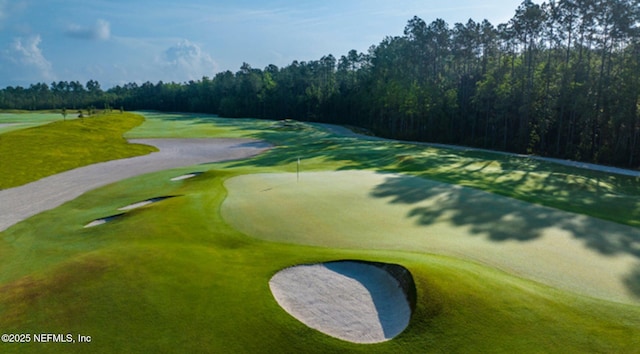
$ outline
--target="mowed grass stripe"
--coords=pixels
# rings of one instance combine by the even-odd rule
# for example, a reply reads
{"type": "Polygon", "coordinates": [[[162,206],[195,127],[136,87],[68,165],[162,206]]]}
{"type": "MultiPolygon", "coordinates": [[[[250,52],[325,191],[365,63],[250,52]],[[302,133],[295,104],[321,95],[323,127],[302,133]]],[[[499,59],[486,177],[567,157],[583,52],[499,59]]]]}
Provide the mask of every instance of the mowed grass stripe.
{"type": "Polygon", "coordinates": [[[0,154],[2,161],[0,165],[0,189],[4,189],[19,186],[54,174],[95,163],[147,154],[158,150],[153,147],[137,144],[130,144],[123,138],[123,134],[129,130],[143,123],[144,118],[138,115],[127,113],[114,113],[95,117],[55,122],[41,126],[9,132],[0,135],[0,154]]]}

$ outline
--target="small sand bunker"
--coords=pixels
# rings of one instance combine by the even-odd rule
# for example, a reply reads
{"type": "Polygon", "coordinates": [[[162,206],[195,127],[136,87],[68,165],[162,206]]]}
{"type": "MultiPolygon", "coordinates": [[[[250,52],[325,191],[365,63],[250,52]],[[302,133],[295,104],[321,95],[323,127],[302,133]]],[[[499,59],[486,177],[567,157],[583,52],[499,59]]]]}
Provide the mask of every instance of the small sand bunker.
{"type": "Polygon", "coordinates": [[[106,223],[123,216],[125,214],[123,213],[119,214],[118,214],[94,220],[91,222],[85,225],[84,228],[87,228],[105,224],[106,223]]]}
{"type": "Polygon", "coordinates": [[[273,276],[269,283],[271,291],[279,305],[291,315],[306,325],[330,336],[354,343],[377,343],[389,340],[398,335],[408,326],[412,311],[415,306],[415,285],[409,271],[402,266],[390,264],[356,261],[338,261],[326,263],[296,266],[282,270],[273,276]]]}
{"type": "Polygon", "coordinates": [[[191,173],[190,173],[175,177],[170,179],[172,181],[178,181],[187,179],[195,177],[203,173],[201,172],[193,172],[191,173]]]}
{"type": "Polygon", "coordinates": [[[162,197],[158,197],[152,198],[142,201],[125,206],[118,209],[122,211],[126,211],[142,207],[143,206],[157,202],[167,199],[175,197],[176,196],[160,196],[162,197]]]}

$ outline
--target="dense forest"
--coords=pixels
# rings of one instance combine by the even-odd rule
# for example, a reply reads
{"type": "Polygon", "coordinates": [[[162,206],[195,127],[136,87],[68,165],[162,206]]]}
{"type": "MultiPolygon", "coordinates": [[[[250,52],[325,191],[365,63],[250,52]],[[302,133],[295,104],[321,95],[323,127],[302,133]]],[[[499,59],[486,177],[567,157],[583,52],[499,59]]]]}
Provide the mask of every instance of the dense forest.
{"type": "Polygon", "coordinates": [[[92,79],[84,85],[76,81],[32,84],[29,88],[7,87],[0,91],[0,109],[68,109],[114,107],[127,109],[215,113],[225,117],[286,118],[362,126],[384,137],[464,145],[638,168],[640,160],[640,0],[550,0],[540,5],[526,0],[520,4],[509,22],[495,26],[488,21],[457,23],[451,26],[441,19],[428,23],[416,16],[409,20],[402,36],[387,37],[363,54],[353,50],[339,58],[329,55],[313,61],[295,61],[286,67],[268,66],[261,70],[244,63],[237,72],[226,71],[200,80],[181,83],[131,83],[104,90],[92,79]]]}

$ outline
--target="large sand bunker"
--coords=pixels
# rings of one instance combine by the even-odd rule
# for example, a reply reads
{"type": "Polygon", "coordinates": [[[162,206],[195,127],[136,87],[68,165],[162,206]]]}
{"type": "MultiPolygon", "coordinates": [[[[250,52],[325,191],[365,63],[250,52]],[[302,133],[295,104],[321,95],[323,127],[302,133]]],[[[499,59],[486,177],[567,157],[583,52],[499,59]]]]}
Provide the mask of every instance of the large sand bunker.
{"type": "Polygon", "coordinates": [[[306,325],[331,336],[355,343],[376,343],[389,340],[401,333],[408,326],[415,298],[415,286],[409,271],[398,265],[353,261],[339,261],[319,264],[301,265],[285,269],[274,275],[269,283],[272,292],[279,305],[294,317],[306,325]]]}

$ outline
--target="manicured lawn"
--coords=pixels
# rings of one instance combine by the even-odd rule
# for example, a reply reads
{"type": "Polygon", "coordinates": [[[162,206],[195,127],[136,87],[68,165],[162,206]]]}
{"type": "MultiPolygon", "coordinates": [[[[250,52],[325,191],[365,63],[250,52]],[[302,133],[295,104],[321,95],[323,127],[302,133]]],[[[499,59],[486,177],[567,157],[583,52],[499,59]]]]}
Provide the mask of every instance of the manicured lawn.
{"type": "Polygon", "coordinates": [[[525,201],[638,227],[640,223],[640,178],[576,168],[528,158],[481,151],[469,151],[425,146],[407,143],[374,139],[346,137],[334,134],[308,123],[301,123],[294,129],[283,129],[272,121],[249,119],[225,119],[207,115],[183,114],[164,114],[152,112],[141,112],[147,119],[145,123],[126,134],[127,138],[164,137],[210,137],[221,136],[258,138],[274,143],[278,148],[255,158],[227,165],[230,166],[269,167],[272,171],[295,172],[297,159],[301,159],[305,171],[366,169],[384,172],[398,172],[441,182],[466,186],[525,201]]]}
{"type": "MultiPolygon", "coordinates": [[[[24,112],[4,111],[0,110],[0,134],[12,131],[41,125],[64,119],[62,115],[58,112],[36,111],[38,112],[24,112]]],[[[77,114],[68,114],[66,118],[67,120],[76,119],[77,114]]]]}
{"type": "MultiPolygon", "coordinates": [[[[486,262],[450,255],[436,255],[418,247],[395,247],[392,239],[409,237],[391,234],[389,248],[380,247],[382,239],[351,239],[348,247],[332,234],[312,245],[288,240],[261,240],[236,229],[221,210],[228,192],[224,185],[256,173],[287,173],[293,186],[298,156],[302,158],[302,172],[364,169],[379,172],[399,172],[404,168],[423,182],[408,178],[382,184],[370,200],[392,204],[410,200],[412,188],[423,183],[440,185],[431,179],[489,190],[502,190],[526,200],[547,186],[532,173],[545,174],[571,198],[593,198],[611,193],[622,199],[639,197],[634,180],[591,173],[550,164],[400,144],[339,137],[309,126],[290,131],[274,129],[272,122],[187,116],[166,118],[157,114],[130,133],[139,138],[178,135],[197,136],[202,128],[212,134],[258,137],[274,142],[278,146],[264,154],[248,160],[194,166],[135,177],[91,191],[59,207],[34,216],[0,233],[0,327],[6,333],[68,333],[92,336],[89,344],[40,343],[20,344],[0,343],[0,352],[76,353],[223,352],[235,353],[420,352],[536,353],[545,352],[636,352],[640,344],[640,306],[605,301],[554,288],[489,266],[486,262]],[[359,259],[401,264],[413,273],[418,293],[417,307],[407,330],[389,342],[372,345],[357,345],[334,339],[304,326],[281,309],[270,294],[267,280],[280,269],[297,264],[343,259],[359,259]],[[166,194],[178,196],[127,212],[123,218],[97,227],[82,228],[89,221],[118,213],[117,208],[166,194]],[[173,182],[169,179],[193,171],[205,172],[191,179],[173,182]],[[164,120],[172,129],[161,129],[164,120]],[[500,178],[510,187],[499,187],[500,178]],[[588,189],[594,179],[600,184],[588,189]]],[[[334,229],[348,224],[346,218],[338,220],[323,200],[319,217],[305,227],[334,229]]],[[[350,212],[354,223],[385,223],[377,214],[350,212]]],[[[292,223],[273,223],[273,233],[291,234],[292,223]]],[[[625,256],[640,258],[632,252],[639,239],[630,238],[625,256]]],[[[628,292],[640,283],[640,277],[629,277],[628,292]]],[[[495,243],[510,242],[526,246],[527,240],[490,240],[495,243]]],[[[572,205],[558,197],[540,197],[564,205],[572,205]]],[[[248,205],[245,223],[255,222],[248,205]]],[[[297,218],[302,227],[310,220],[297,218]]],[[[638,212],[636,205],[625,218],[638,212]]],[[[336,188],[350,188],[336,182],[336,188]]]]}
{"type": "MultiPolygon", "coordinates": [[[[506,351],[531,352],[552,351],[587,352],[634,351],[640,337],[640,309],[636,306],[616,304],[563,292],[465,260],[416,252],[349,250],[327,247],[318,248],[260,241],[246,236],[230,227],[220,216],[219,208],[225,196],[223,181],[242,171],[230,172],[213,167],[195,179],[167,183],[170,177],[188,171],[183,169],[138,177],[96,190],[52,211],[43,213],[11,228],[3,233],[2,282],[0,327],[9,332],[77,333],[92,336],[92,345],[70,344],[63,348],[68,352],[156,352],[179,349],[190,352],[377,352],[506,351]],[[399,263],[411,270],[418,286],[418,306],[408,329],[393,341],[376,345],[356,345],[336,340],[309,329],[292,318],[277,306],[268,289],[268,280],[276,271],[291,265],[337,259],[361,259],[399,263]],[[157,195],[182,195],[128,213],[126,217],[98,227],[83,229],[82,225],[93,218],[114,212],[119,207],[157,195]]],[[[61,348],[50,344],[3,344],[3,352],[57,352],[61,348]]]]}
{"type": "Polygon", "coordinates": [[[197,138],[220,137],[246,137],[249,135],[259,134],[263,129],[267,129],[273,122],[255,119],[225,119],[212,115],[195,114],[148,112],[137,112],[146,118],[145,123],[134,128],[126,133],[125,137],[130,139],[139,138],[197,138]]]}
{"type": "MultiPolygon", "coordinates": [[[[53,122],[48,124],[9,132],[0,135],[0,155],[2,159],[0,166],[0,189],[18,186],[44,177],[75,168],[99,162],[147,154],[156,150],[152,147],[136,144],[129,144],[122,136],[125,132],[142,123],[144,119],[140,116],[128,113],[115,113],[88,118],[53,122]]],[[[36,121],[39,119],[27,117],[27,120],[36,121]]],[[[46,121],[47,113],[42,120],[46,121]]]]}
{"type": "Polygon", "coordinates": [[[356,249],[398,250],[449,255],[472,260],[559,288],[609,300],[638,304],[640,295],[627,287],[631,269],[638,268],[638,256],[633,244],[640,241],[640,232],[637,228],[570,213],[468,188],[431,181],[408,175],[352,170],[354,171],[311,172],[301,173],[298,181],[295,173],[246,174],[226,181],[229,194],[221,209],[223,217],[235,228],[249,235],[271,241],[326,247],[356,249]],[[251,222],[246,222],[247,215],[251,215],[251,222]]]}

